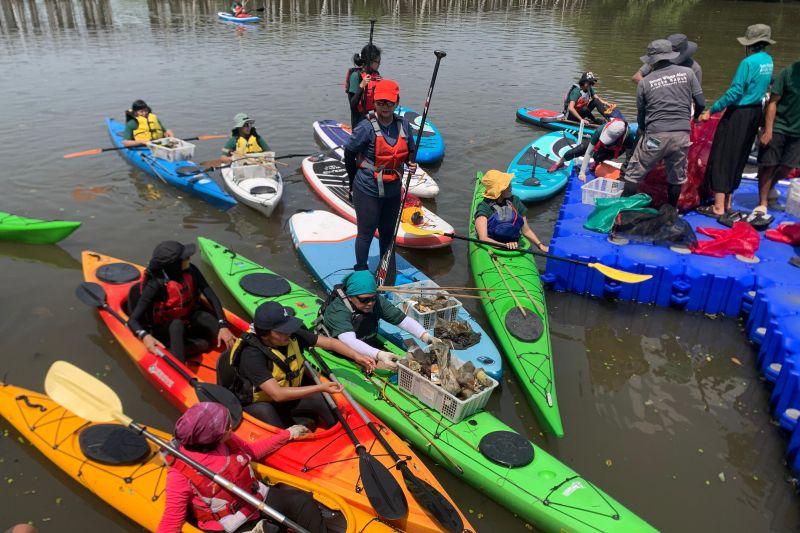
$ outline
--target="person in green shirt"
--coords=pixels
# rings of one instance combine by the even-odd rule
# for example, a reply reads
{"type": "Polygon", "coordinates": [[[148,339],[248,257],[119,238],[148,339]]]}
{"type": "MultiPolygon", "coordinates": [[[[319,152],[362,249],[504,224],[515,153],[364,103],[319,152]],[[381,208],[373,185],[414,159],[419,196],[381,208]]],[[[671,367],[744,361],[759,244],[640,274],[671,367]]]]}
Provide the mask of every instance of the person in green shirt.
{"type": "Polygon", "coordinates": [[[587,124],[601,124],[605,122],[604,111],[612,105],[601,99],[594,90],[594,86],[598,80],[592,72],[584,72],[577,83],[572,85],[565,98],[563,112],[566,119],[587,124]],[[596,109],[601,113],[600,118],[595,117],[591,112],[596,109]]]}
{"type": "Polygon", "coordinates": [[[637,142],[637,133],[631,131],[627,122],[621,119],[612,119],[601,128],[596,128],[589,139],[584,139],[581,143],[574,146],[569,150],[554,164],[547,169],[548,173],[554,172],[564,167],[567,162],[583,155],[583,161],[579,175],[580,180],[585,182],[587,166],[593,172],[596,165],[610,159],[615,159],[624,153],[626,163],[632,154],[637,142]],[[590,167],[589,160],[593,160],[590,167]]]}
{"type": "Polygon", "coordinates": [[[369,357],[376,361],[379,368],[393,370],[397,368],[397,356],[386,350],[384,345],[377,337],[379,321],[384,320],[404,330],[428,344],[444,342],[432,335],[416,320],[408,316],[385,297],[377,292],[377,287],[373,274],[367,270],[357,270],[345,277],[342,285],[335,286],[330,301],[324,308],[322,326],[326,334],[339,340],[361,355],[369,357]]]}
{"type": "Polygon", "coordinates": [[[779,180],[786,178],[793,168],[800,168],[800,61],[781,70],[771,88],[769,102],[766,107],[764,128],[759,138],[760,146],[758,158],[759,202],[756,210],[766,213],[770,188],[779,180]]]}
{"type": "Polygon", "coordinates": [[[166,129],[161,121],[151,109],[142,99],[134,101],[130,109],[126,111],[126,123],[123,135],[123,145],[126,147],[146,146],[150,141],[174,136],[172,130],[166,129]]]}
{"type": "Polygon", "coordinates": [[[368,112],[375,110],[375,102],[374,93],[377,82],[382,79],[379,70],[381,62],[381,49],[374,45],[370,44],[364,46],[360,53],[353,56],[353,62],[355,66],[348,69],[345,81],[345,90],[347,94],[351,115],[351,128],[355,128],[358,123],[365,118],[368,112]]]}
{"type": "Polygon", "coordinates": [[[231,136],[222,149],[221,161],[226,164],[230,163],[233,159],[232,155],[236,154],[240,155],[270,151],[270,148],[266,141],[259,135],[254,126],[255,120],[249,118],[248,114],[242,113],[237,113],[234,118],[234,128],[232,129],[231,136]]]}
{"type": "Polygon", "coordinates": [[[511,180],[515,175],[490,169],[482,178],[482,183],[485,188],[484,199],[477,207],[474,214],[476,231],[478,239],[511,249],[517,249],[519,245],[519,240],[523,235],[538,249],[545,252],[549,252],[549,247],[541,242],[533,230],[529,226],[526,218],[527,208],[520,199],[512,194],[511,180]]]}

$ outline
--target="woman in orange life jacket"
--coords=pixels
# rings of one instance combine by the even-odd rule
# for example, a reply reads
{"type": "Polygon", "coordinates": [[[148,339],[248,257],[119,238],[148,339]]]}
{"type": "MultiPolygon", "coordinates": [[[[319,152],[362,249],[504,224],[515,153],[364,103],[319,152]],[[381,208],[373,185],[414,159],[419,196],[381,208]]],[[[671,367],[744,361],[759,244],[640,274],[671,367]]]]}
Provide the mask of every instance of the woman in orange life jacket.
{"type": "MultiPolygon", "coordinates": [[[[415,144],[406,118],[396,116],[394,112],[399,100],[399,85],[391,80],[381,80],[375,85],[374,98],[376,111],[358,125],[344,147],[345,155],[344,159],[351,186],[352,199],[356,214],[358,231],[355,246],[356,263],[354,270],[366,270],[370,245],[377,229],[379,233],[380,253],[382,257],[394,239],[395,225],[401,206],[401,192],[406,162],[411,173],[415,172],[417,166],[415,162],[415,144]]],[[[395,275],[395,262],[392,256],[387,272],[386,283],[392,285],[395,275]]]]}
{"type": "MultiPolygon", "coordinates": [[[[303,436],[308,432],[304,426],[293,426],[274,435],[254,442],[248,442],[234,435],[232,431],[229,412],[220,403],[200,402],[190,407],[176,422],[173,444],[183,453],[259,499],[313,533],[323,533],[327,531],[321,511],[310,493],[282,484],[267,486],[257,476],[249,463],[273,453],[292,440],[303,436]]],[[[189,514],[202,531],[237,533],[270,530],[263,527],[259,511],[174,456],[165,455],[168,468],[165,490],[166,496],[164,511],[156,533],[179,533],[189,514]]]]}
{"type": "Polygon", "coordinates": [[[215,337],[219,347],[224,343],[230,349],[236,340],[227,325],[221,303],[199,270],[191,264],[189,258],[197,250],[194,244],[184,244],[174,241],[164,241],[156,247],[140,283],[132,287],[128,303],[130,311],[128,325],[150,352],[155,352],[157,347],[166,345],[170,352],[181,361],[185,361],[187,355],[193,355],[205,352],[211,347],[207,339],[215,337]],[[199,298],[201,293],[213,308],[214,316],[204,309],[199,298]]]}
{"type": "Polygon", "coordinates": [[[367,44],[360,53],[353,56],[353,62],[355,66],[348,69],[345,80],[345,91],[348,96],[351,114],[351,127],[353,128],[364,119],[369,111],[375,111],[374,100],[374,92],[377,82],[382,79],[378,71],[381,61],[381,51],[377,46],[367,44]]]}

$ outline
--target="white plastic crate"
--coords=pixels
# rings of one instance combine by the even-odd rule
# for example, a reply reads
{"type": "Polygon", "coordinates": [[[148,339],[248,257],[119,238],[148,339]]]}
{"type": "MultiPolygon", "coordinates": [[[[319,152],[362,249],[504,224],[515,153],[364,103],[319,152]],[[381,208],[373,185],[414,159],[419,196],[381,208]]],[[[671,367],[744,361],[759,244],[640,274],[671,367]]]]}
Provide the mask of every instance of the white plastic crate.
{"type": "MultiPolygon", "coordinates": [[[[439,291],[432,291],[423,291],[419,294],[407,293],[393,293],[393,300],[407,315],[416,320],[427,330],[434,329],[438,320],[448,321],[452,321],[457,319],[458,312],[462,305],[460,301],[453,297],[449,296],[447,291],[443,290],[439,291]],[[441,294],[447,295],[451,305],[439,310],[423,312],[417,309],[417,302],[418,298],[427,296],[434,297],[441,294]]],[[[436,287],[436,283],[430,280],[426,280],[402,285],[398,287],[412,292],[415,288],[436,287]]]]}
{"type": "Polygon", "coordinates": [[[151,149],[153,157],[173,162],[188,160],[194,156],[195,145],[177,138],[171,137],[166,137],[161,139],[155,140],[148,143],[148,147],[151,149]],[[165,144],[176,145],[173,149],[165,145],[165,144]]]}
{"type": "Polygon", "coordinates": [[[796,178],[791,180],[786,202],[785,213],[800,218],[800,178],[796,178]]]}
{"type": "Polygon", "coordinates": [[[581,186],[582,196],[582,204],[595,205],[596,198],[610,198],[621,197],[624,187],[624,183],[620,180],[613,180],[601,177],[593,180],[581,186]]]}
{"type": "MultiPolygon", "coordinates": [[[[480,410],[487,404],[492,392],[497,386],[499,382],[489,377],[493,385],[466,400],[461,400],[448,392],[439,385],[433,384],[427,378],[399,363],[398,368],[398,387],[407,392],[429,407],[433,408],[449,420],[453,422],[458,422],[480,410]]],[[[459,359],[451,355],[451,360],[459,367],[463,364],[459,359]]]]}
{"type": "Polygon", "coordinates": [[[273,163],[270,165],[254,164],[247,159],[270,159],[274,160],[274,152],[262,152],[248,154],[244,156],[239,155],[231,164],[231,168],[235,182],[253,178],[270,178],[275,176],[276,170],[273,163]]]}

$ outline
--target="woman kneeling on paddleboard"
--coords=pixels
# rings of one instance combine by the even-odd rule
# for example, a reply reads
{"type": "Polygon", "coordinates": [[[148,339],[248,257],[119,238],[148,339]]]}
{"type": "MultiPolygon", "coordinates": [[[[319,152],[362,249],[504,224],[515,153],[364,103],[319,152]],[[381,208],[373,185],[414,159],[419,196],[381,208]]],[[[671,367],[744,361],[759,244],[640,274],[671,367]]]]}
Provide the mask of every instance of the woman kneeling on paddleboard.
{"type": "Polygon", "coordinates": [[[249,118],[248,114],[242,113],[237,113],[234,118],[234,127],[231,132],[231,136],[222,149],[222,155],[220,159],[221,163],[228,164],[233,160],[232,155],[240,155],[270,151],[270,148],[266,141],[258,133],[254,126],[255,120],[249,118]]]}
{"type": "Polygon", "coordinates": [[[190,263],[189,257],[197,250],[195,244],[184,244],[174,241],[164,241],[156,247],[141,282],[132,286],[128,300],[129,313],[128,325],[150,352],[155,353],[159,346],[166,346],[179,361],[185,362],[187,356],[203,353],[211,347],[209,339],[216,337],[217,345],[225,344],[230,348],[236,339],[228,328],[221,302],[198,269],[190,263]],[[213,308],[214,316],[206,310],[200,300],[201,293],[213,308]]]}
{"type": "Polygon", "coordinates": [[[482,178],[482,183],[485,187],[484,200],[478,205],[474,214],[475,220],[475,227],[478,239],[491,242],[509,249],[516,249],[519,245],[518,241],[522,235],[528,238],[532,245],[545,252],[549,252],[549,247],[543,244],[534,232],[529,226],[526,218],[527,208],[521,200],[512,194],[511,181],[514,175],[490,169],[482,178]]]}
{"type": "MultiPolygon", "coordinates": [[[[353,130],[353,134],[345,145],[345,163],[350,183],[358,230],[355,246],[356,263],[354,270],[366,270],[370,245],[378,229],[381,258],[386,253],[395,237],[395,228],[401,201],[401,192],[405,163],[412,174],[416,171],[415,148],[408,121],[393,114],[399,100],[399,85],[391,80],[382,80],[376,84],[375,93],[376,112],[372,113],[353,130]]],[[[386,279],[387,284],[393,283],[395,272],[394,258],[392,256],[386,279]]]]}
{"type": "Polygon", "coordinates": [[[586,181],[586,169],[593,171],[595,166],[609,159],[615,159],[625,153],[625,167],[635,148],[637,139],[636,132],[631,132],[628,123],[622,119],[612,118],[604,125],[595,129],[590,139],[586,139],[566,152],[559,161],[547,169],[548,173],[554,172],[564,167],[565,163],[579,156],[583,156],[583,160],[579,175],[581,181],[586,181]],[[593,165],[589,166],[589,159],[593,160],[593,165]]]}
{"type": "MultiPolygon", "coordinates": [[[[253,442],[243,440],[233,434],[229,412],[222,404],[209,402],[200,402],[190,407],[176,422],[174,435],[177,447],[190,458],[235,484],[313,533],[325,533],[327,529],[315,500],[309,493],[284,485],[267,486],[256,475],[249,462],[272,454],[291,440],[301,437],[307,433],[305,426],[293,426],[275,435],[253,442]]],[[[165,459],[169,467],[167,474],[165,508],[156,533],[179,533],[186,520],[188,512],[200,530],[233,532],[270,531],[261,522],[260,512],[197,471],[190,465],[171,455],[166,455],[165,459]]]]}
{"type": "Polygon", "coordinates": [[[137,100],[133,102],[131,109],[126,111],[126,124],[123,136],[123,146],[128,147],[145,146],[151,141],[174,136],[172,130],[165,130],[159,118],[153,113],[148,105],[142,100],[137,100]]]}
{"type": "Polygon", "coordinates": [[[335,287],[324,306],[322,327],[327,334],[338,339],[357,352],[376,360],[379,368],[393,370],[397,368],[397,356],[385,350],[385,346],[377,337],[379,321],[383,319],[417,337],[427,344],[444,342],[427,332],[419,322],[407,316],[398,308],[390,303],[384,296],[377,293],[377,287],[374,276],[367,270],[353,272],[343,279],[344,283],[335,287]]]}
{"type": "Polygon", "coordinates": [[[308,426],[315,427],[318,417],[326,429],[336,422],[321,393],[339,393],[342,387],[329,381],[318,385],[304,385],[304,352],[311,347],[318,347],[338,353],[354,361],[370,372],[375,368],[375,360],[359,354],[338,340],[313,333],[304,327],[302,321],[295,317],[292,309],[275,302],[265,302],[256,309],[254,316],[253,333],[247,332],[238,340],[230,351],[221,355],[222,362],[218,367],[218,382],[232,390],[242,402],[245,412],[276,427],[285,427],[301,421],[308,426]]]}

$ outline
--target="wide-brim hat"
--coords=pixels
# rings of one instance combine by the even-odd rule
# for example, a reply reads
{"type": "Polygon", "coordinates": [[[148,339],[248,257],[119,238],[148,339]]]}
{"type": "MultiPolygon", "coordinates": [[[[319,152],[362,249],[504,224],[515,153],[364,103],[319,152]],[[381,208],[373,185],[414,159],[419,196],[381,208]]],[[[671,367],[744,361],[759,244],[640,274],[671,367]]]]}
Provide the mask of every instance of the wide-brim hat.
{"type": "Polygon", "coordinates": [[[673,51],[672,43],[666,39],[659,39],[651,42],[648,46],[646,55],[640,57],[640,59],[643,63],[650,64],[654,64],[660,61],[667,60],[672,61],[680,55],[678,52],[673,51]]]}
{"type": "Polygon", "coordinates": [[[501,172],[498,170],[488,170],[481,180],[482,185],[485,187],[484,198],[495,199],[499,198],[503,191],[508,188],[515,174],[501,172]]]}
{"type": "Polygon", "coordinates": [[[239,128],[249,124],[252,125],[256,122],[254,120],[249,118],[249,116],[245,113],[237,113],[234,118],[234,127],[239,128]]]}
{"type": "Polygon", "coordinates": [[[775,40],[771,39],[771,26],[764,24],[755,24],[748,27],[743,37],[737,37],[737,41],[744,46],[750,46],[757,43],[762,42],[770,44],[776,44],[775,40]]]}
{"type": "Polygon", "coordinates": [[[676,58],[672,60],[675,64],[680,64],[684,62],[695,54],[698,48],[698,44],[695,42],[689,41],[687,36],[684,34],[673,34],[666,38],[672,43],[673,51],[680,53],[676,58]]]}

